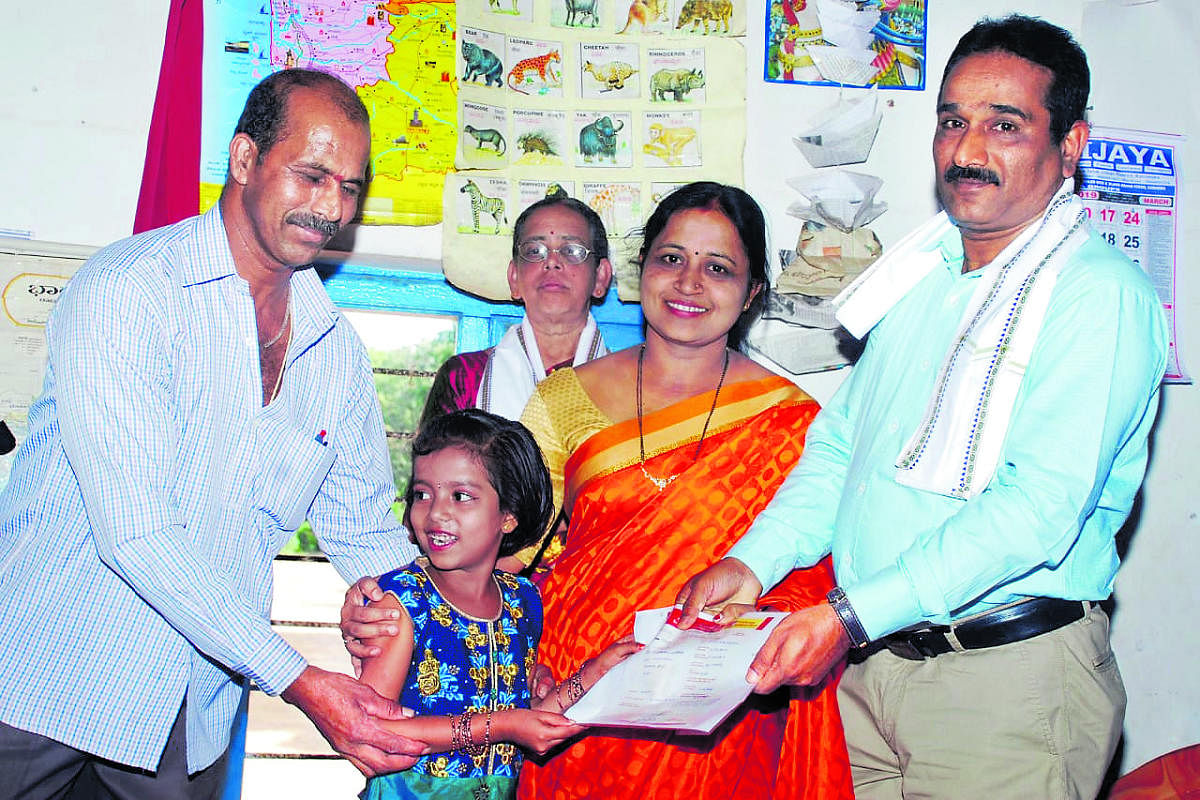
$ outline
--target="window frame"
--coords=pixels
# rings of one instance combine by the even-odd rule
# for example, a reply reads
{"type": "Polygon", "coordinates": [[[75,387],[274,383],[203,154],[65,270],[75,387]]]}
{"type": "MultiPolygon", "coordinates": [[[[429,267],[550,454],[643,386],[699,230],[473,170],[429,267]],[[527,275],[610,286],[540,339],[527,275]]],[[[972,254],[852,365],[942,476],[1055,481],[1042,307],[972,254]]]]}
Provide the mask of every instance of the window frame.
{"type": "MultiPolygon", "coordinates": [[[[441,273],[409,268],[390,268],[350,261],[340,263],[322,262],[314,266],[336,307],[357,310],[454,316],[458,319],[455,353],[485,349],[498,343],[508,327],[520,321],[523,315],[522,306],[513,302],[491,301],[471,295],[452,286],[441,273]]],[[[640,304],[621,302],[614,286],[601,304],[593,305],[592,312],[611,351],[641,342],[643,321],[640,304]]]]}

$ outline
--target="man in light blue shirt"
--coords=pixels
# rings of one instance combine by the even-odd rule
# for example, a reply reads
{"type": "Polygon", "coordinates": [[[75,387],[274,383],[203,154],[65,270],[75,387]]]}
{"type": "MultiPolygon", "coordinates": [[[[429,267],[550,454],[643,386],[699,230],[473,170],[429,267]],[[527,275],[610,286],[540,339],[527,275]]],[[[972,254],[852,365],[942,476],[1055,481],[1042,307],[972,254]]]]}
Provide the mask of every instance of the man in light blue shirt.
{"type": "Polygon", "coordinates": [[[44,392],[30,410],[30,430],[0,501],[0,792],[15,797],[200,798],[220,795],[232,722],[247,681],[299,707],[334,746],[366,773],[407,768],[425,745],[387,732],[375,720],[402,718],[401,708],[350,678],[313,667],[271,628],[272,559],[307,517],[336,568],[349,581],[409,562],[416,552],[390,510],[395,493],[370,366],[363,346],[306,264],[355,216],[366,178],[370,141],[367,112],[352,90],[335,77],[305,70],[284,70],[253,89],[230,145],[229,175],[220,203],[207,213],[99,250],[70,282],[47,324],[48,362],[44,392]]]}
{"type": "Polygon", "coordinates": [[[1089,131],[1082,119],[1088,92],[1087,59],[1068,33],[1039,20],[1017,16],[976,24],[951,55],[940,91],[933,149],[939,198],[946,212],[901,243],[841,299],[839,318],[859,336],[871,331],[862,359],[810,428],[804,455],[775,498],[725,560],[692,579],[680,593],[689,614],[729,599],[749,601],[790,572],[832,553],[838,584],[825,604],[791,613],[759,654],[748,676],[758,691],[820,682],[852,651],[838,691],[858,797],[1095,797],[1120,734],[1126,696],[1108,642],[1107,616],[1095,603],[1109,597],[1118,563],[1114,536],[1126,518],[1142,479],[1168,344],[1160,302],[1145,275],[1086,225],[1086,211],[1068,189],[1089,131]]]}

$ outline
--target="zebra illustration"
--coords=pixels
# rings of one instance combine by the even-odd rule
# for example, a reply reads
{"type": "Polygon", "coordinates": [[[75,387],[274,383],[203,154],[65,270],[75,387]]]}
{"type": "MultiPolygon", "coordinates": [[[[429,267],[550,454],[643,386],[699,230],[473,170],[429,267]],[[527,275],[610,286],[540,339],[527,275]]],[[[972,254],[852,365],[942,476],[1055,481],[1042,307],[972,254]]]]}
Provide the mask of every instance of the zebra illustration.
{"type": "Polygon", "coordinates": [[[468,180],[464,186],[460,189],[460,193],[467,193],[470,197],[474,233],[480,233],[479,220],[481,211],[492,216],[495,223],[495,234],[500,233],[501,221],[507,224],[504,208],[505,204],[502,198],[485,196],[472,180],[468,180]]]}

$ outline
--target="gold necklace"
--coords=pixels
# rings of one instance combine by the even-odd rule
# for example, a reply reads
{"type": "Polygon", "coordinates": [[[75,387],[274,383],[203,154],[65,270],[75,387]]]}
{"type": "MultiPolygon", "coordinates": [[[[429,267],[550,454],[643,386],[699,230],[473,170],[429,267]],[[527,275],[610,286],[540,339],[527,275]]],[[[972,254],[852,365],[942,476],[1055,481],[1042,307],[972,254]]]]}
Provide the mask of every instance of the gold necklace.
{"type": "MultiPolygon", "coordinates": [[[[644,343],[640,348],[637,365],[636,395],[640,456],[640,468],[644,476],[661,492],[679,477],[678,473],[664,478],[651,475],[645,467],[646,458],[644,442],[643,425],[643,366],[645,347],[644,343]]],[[[722,372],[714,393],[713,401],[705,421],[693,458],[693,464],[698,460],[710,423],[718,403],[719,394],[726,376],[729,363],[729,352],[726,348],[722,372]]]]}
{"type": "Polygon", "coordinates": [[[272,391],[263,406],[269,405],[278,395],[281,388],[283,374],[286,368],[287,356],[292,338],[290,328],[285,343],[285,347],[283,357],[281,361],[278,374],[272,391]]]}
{"type": "Polygon", "coordinates": [[[264,350],[268,349],[277,343],[283,335],[291,319],[291,310],[292,306],[291,301],[290,287],[289,285],[288,298],[284,318],[278,331],[269,341],[259,344],[260,349],[264,350]]]}

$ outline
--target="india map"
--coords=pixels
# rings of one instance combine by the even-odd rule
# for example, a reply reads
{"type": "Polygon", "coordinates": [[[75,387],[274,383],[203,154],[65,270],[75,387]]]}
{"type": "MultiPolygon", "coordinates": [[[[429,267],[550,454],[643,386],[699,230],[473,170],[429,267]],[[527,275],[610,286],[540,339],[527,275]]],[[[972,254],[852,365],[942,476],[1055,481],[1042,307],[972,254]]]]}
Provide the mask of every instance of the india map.
{"type": "Polygon", "coordinates": [[[355,88],[370,113],[372,134],[372,181],[362,209],[363,223],[425,225],[442,221],[442,183],[454,160],[456,107],[454,3],[397,0],[207,0],[205,8],[204,117],[202,136],[201,205],[204,210],[217,201],[227,168],[227,144],[249,89],[269,73],[289,67],[307,67],[337,74],[355,88]]]}

